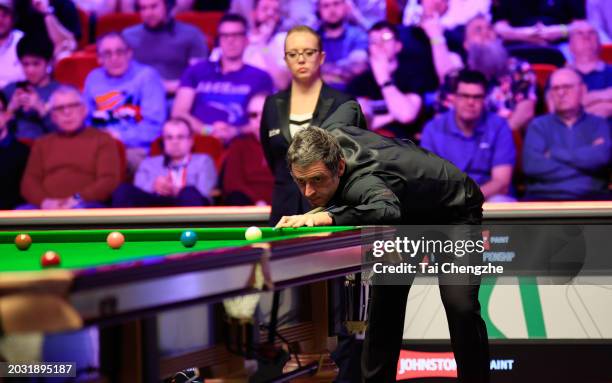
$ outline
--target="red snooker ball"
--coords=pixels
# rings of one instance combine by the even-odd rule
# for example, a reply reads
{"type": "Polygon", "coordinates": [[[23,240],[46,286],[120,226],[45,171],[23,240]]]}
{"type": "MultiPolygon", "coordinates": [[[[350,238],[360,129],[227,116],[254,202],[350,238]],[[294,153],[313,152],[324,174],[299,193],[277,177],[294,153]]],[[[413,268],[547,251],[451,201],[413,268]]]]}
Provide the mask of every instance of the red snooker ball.
{"type": "Polygon", "coordinates": [[[107,244],[113,249],[118,249],[124,244],[125,240],[125,239],[124,235],[119,232],[114,232],[108,233],[107,240],[107,244]]]}
{"type": "Polygon", "coordinates": [[[44,267],[49,267],[58,266],[60,263],[60,258],[58,254],[54,251],[46,251],[43,255],[41,259],[41,265],[44,267]]]}
{"type": "Polygon", "coordinates": [[[31,237],[27,234],[20,234],[16,236],[14,241],[17,248],[21,250],[27,250],[30,246],[32,242],[32,241],[31,237]]]}

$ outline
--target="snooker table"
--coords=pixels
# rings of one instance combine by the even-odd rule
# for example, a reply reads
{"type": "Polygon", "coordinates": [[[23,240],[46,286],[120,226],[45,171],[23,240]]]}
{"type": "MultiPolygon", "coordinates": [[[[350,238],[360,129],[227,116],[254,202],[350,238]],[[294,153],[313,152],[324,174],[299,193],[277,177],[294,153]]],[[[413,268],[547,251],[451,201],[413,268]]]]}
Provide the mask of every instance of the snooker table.
{"type": "Polygon", "coordinates": [[[65,324],[61,320],[41,322],[29,314],[27,321],[0,303],[0,323],[4,332],[36,330],[51,331],[79,327],[84,324],[115,321],[123,317],[137,316],[195,302],[209,302],[235,295],[266,289],[275,289],[304,284],[348,274],[360,269],[362,234],[358,227],[320,227],[276,230],[262,227],[263,238],[257,242],[244,240],[245,228],[190,228],[197,234],[198,242],[189,249],[181,244],[180,237],[184,229],[171,228],[131,229],[119,230],[125,235],[125,244],[119,249],[111,249],[105,241],[110,229],[60,230],[41,230],[27,231],[32,239],[32,245],[26,250],[18,250],[13,241],[18,234],[26,231],[5,231],[0,233],[0,297],[9,293],[38,291],[50,287],[56,292],[67,295],[65,306],[65,324]],[[41,267],[41,255],[48,250],[57,251],[61,261],[59,267],[41,267]],[[254,275],[258,272],[263,276],[263,286],[255,286],[254,275]]]}

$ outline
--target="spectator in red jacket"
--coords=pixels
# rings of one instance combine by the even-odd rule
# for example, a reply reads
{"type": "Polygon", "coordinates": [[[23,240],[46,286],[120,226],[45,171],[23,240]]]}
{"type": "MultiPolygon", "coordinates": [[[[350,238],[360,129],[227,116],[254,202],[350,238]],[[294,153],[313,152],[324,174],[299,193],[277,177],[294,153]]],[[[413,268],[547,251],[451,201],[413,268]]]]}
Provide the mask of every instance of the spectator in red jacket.
{"type": "Polygon", "coordinates": [[[79,91],[71,87],[62,86],[51,95],[50,102],[51,117],[57,128],[57,132],[51,133],[35,141],[21,184],[21,192],[24,198],[29,204],[20,208],[62,209],[100,207],[110,198],[113,190],[118,186],[121,176],[119,153],[116,144],[111,136],[94,128],[86,127],[84,123],[87,112],[83,99],[79,91]]]}

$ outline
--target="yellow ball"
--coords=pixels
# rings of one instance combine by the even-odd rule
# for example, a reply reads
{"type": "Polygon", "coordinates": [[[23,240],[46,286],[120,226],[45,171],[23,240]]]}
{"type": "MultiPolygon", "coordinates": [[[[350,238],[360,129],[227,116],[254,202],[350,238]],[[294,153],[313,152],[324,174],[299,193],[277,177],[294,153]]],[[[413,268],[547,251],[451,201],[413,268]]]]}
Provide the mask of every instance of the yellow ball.
{"type": "Polygon", "coordinates": [[[245,239],[249,241],[253,241],[261,239],[263,235],[261,229],[255,226],[252,226],[247,229],[245,233],[245,239]]]}

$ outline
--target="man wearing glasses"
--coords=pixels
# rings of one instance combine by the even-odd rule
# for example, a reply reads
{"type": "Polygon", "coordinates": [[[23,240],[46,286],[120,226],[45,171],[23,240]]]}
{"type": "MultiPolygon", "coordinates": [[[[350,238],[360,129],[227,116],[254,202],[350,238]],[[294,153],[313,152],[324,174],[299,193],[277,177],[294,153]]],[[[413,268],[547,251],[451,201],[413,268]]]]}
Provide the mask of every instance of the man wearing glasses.
{"type": "Polygon", "coordinates": [[[469,70],[464,70],[459,73],[456,84],[456,88],[451,98],[454,108],[445,113],[438,116],[428,124],[423,131],[421,142],[422,146],[452,163],[478,183],[483,194],[488,202],[509,202],[514,200],[510,195],[510,188],[515,160],[515,147],[511,132],[506,120],[496,114],[485,109],[485,101],[487,80],[481,72],[469,70]]]}
{"type": "Polygon", "coordinates": [[[258,93],[272,93],[273,85],[271,77],[265,72],[244,63],[243,54],[248,44],[247,31],[247,22],[242,16],[234,14],[225,14],[219,22],[218,31],[219,45],[221,52],[221,59],[217,62],[204,61],[194,65],[187,69],[182,76],[179,88],[176,95],[172,112],[172,116],[184,118],[190,122],[196,134],[211,135],[227,142],[239,133],[240,128],[247,124],[246,106],[251,96],[258,93]]]}
{"type": "Polygon", "coordinates": [[[164,124],[162,134],[164,154],[147,158],[142,161],[135,175],[134,184],[122,184],[113,195],[113,207],[183,206],[202,206],[211,204],[209,200],[211,192],[218,180],[214,163],[210,156],[203,154],[192,154],[191,151],[194,144],[193,134],[189,122],[183,119],[175,118],[168,121],[164,124]]]}
{"type": "Polygon", "coordinates": [[[87,110],[80,93],[74,88],[62,86],[51,95],[49,106],[52,119],[58,130],[35,140],[21,184],[21,192],[28,205],[22,206],[21,209],[64,209],[102,207],[119,183],[121,176],[119,155],[116,144],[110,135],[85,125],[87,110]]]}
{"type": "Polygon", "coordinates": [[[550,85],[548,93],[552,111],[548,114],[534,119],[528,128],[524,144],[523,159],[523,169],[527,179],[526,192],[526,200],[581,200],[610,199],[611,195],[608,188],[612,150],[609,121],[585,112],[583,108],[583,99],[587,89],[580,76],[574,69],[562,68],[553,73],[550,78],[550,85]]]}
{"type": "Polygon", "coordinates": [[[160,76],[153,68],[139,63],[132,59],[132,51],[122,36],[117,33],[110,33],[100,38],[97,43],[98,60],[101,66],[90,73],[85,81],[84,94],[90,113],[90,119],[93,126],[105,130],[114,137],[123,142],[127,149],[128,171],[132,174],[146,155],[153,140],[159,136],[162,125],[166,118],[166,106],[164,85],[160,76]]]}
{"type": "Polygon", "coordinates": [[[420,113],[422,102],[420,94],[424,92],[425,82],[424,76],[417,72],[413,64],[404,59],[400,54],[403,45],[399,39],[397,29],[392,25],[386,22],[380,22],[373,25],[368,34],[369,44],[369,70],[358,76],[348,85],[347,92],[357,98],[366,116],[370,121],[369,128],[380,133],[386,132],[400,138],[414,138],[418,128],[415,122],[420,113]]]}

